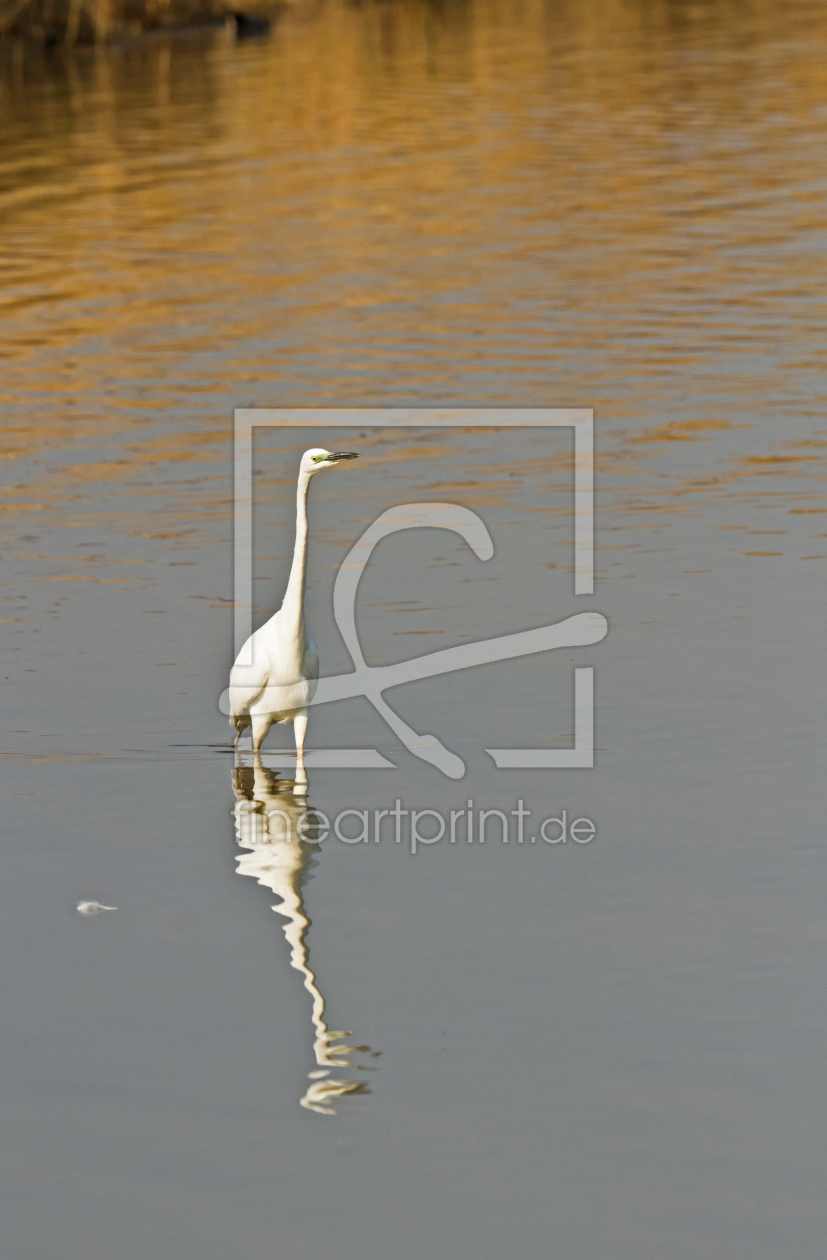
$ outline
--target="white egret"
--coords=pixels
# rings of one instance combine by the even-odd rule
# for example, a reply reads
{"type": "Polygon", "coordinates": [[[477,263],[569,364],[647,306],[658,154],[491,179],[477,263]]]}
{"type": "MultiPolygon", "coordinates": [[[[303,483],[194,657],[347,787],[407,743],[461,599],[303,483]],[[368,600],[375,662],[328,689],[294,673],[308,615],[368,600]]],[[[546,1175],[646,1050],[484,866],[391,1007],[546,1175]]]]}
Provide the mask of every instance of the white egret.
{"type": "Polygon", "coordinates": [[[321,448],[312,448],[301,456],[298,479],[295,547],[288,584],[280,610],[248,639],[241,651],[231,672],[229,693],[231,710],[230,723],[236,730],[236,745],[243,730],[250,726],[254,750],[258,752],[272,724],[292,722],[294,726],[297,762],[296,785],[299,790],[306,784],[303,753],[307,722],[307,707],[315,692],[319,669],[318,651],[305,623],[304,604],[308,533],[307,496],[310,480],[316,473],[358,456],[351,452],[333,453],[321,448]]]}

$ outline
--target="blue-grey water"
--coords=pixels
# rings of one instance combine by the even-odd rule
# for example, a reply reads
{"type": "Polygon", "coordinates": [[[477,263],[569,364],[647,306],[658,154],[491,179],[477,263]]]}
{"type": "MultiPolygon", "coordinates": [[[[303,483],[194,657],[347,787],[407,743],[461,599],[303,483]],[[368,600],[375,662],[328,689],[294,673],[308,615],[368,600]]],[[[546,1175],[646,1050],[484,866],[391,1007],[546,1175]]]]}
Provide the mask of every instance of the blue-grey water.
{"type": "MultiPolygon", "coordinates": [[[[0,403],[3,417],[2,584],[2,1045],[4,1256],[11,1260],[503,1260],[822,1260],[827,1225],[827,946],[822,632],[827,534],[824,383],[827,13],[820,3],[427,3],[297,8],[263,41],[233,42],[225,33],[135,43],[106,53],[14,58],[0,71],[0,403]],[[594,597],[572,594],[571,436],[563,430],[265,430],[255,438],[254,589],[258,617],[278,606],[290,563],[296,462],[308,445],[360,451],[362,462],[320,474],[311,487],[308,616],[326,674],[350,668],[331,613],[335,572],[369,521],[393,504],[434,499],[471,507],[490,528],[496,554],[484,563],[454,534],[421,530],[384,540],[359,585],[358,626],[368,663],[383,664],[597,610],[611,622],[605,641],[412,683],[386,696],[414,730],[434,733],[468,765],[455,782],[406,751],[365,698],[313,710],[309,748],[375,747],[395,769],[309,769],[309,804],[319,811],[480,808],[594,820],[591,844],[441,841],[414,854],[387,828],[379,844],[303,843],[278,830],[290,780],[235,756],[218,702],[233,658],[232,409],[237,406],[595,407],[597,442],[597,580],[594,597]],[[497,770],[485,747],[565,747],[572,734],[574,666],[595,667],[597,749],[594,769],[497,770]],[[319,1067],[318,992],[328,1033],[352,1031],[350,1067],[319,1067]],[[118,908],[85,917],[81,899],[118,908]],[[270,908],[294,895],[293,918],[270,908]]],[[[292,733],[279,728],[265,747],[287,752],[292,733]]]]}

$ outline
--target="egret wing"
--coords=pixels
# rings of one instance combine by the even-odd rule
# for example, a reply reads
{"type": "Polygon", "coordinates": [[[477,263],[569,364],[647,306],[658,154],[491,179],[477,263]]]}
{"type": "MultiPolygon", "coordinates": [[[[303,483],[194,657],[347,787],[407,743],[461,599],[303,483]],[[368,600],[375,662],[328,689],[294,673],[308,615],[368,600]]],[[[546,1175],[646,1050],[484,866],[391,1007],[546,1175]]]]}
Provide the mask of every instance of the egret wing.
{"type": "Polygon", "coordinates": [[[250,707],[265,689],[270,677],[270,662],[266,659],[262,659],[249,666],[234,665],[230,675],[229,697],[232,717],[237,717],[249,713],[250,707]]]}
{"type": "Polygon", "coordinates": [[[308,634],[303,657],[302,668],[302,672],[305,679],[314,682],[318,681],[319,671],[319,655],[317,647],[311,635],[308,634]]]}

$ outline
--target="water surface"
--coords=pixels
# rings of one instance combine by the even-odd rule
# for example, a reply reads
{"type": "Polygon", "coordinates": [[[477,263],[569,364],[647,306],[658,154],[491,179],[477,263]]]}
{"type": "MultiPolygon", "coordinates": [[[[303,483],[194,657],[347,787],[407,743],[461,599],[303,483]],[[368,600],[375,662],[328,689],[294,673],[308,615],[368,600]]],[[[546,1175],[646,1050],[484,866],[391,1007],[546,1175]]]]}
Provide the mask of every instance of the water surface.
{"type": "Polygon", "coordinates": [[[14,1260],[221,1260],[418,1259],[821,1260],[825,1230],[825,995],[822,589],[827,542],[823,365],[827,20],[819,3],[424,4],[298,9],[261,42],[200,35],[3,68],[0,114],[3,478],[3,937],[6,1250],[14,1260]],[[570,440],[564,432],[270,431],[256,441],[256,609],[277,607],[290,562],[295,468],[301,449],[318,443],[362,451],[362,463],[313,483],[308,613],[326,673],[349,667],[330,614],[334,573],[369,519],[394,503],[438,498],[478,511],[496,543],[484,565],[454,535],[423,531],[383,541],[360,585],[359,624],[366,655],[382,663],[596,609],[611,620],[605,643],[404,686],[393,703],[415,730],[433,731],[468,763],[466,779],[452,783],[402,749],[367,701],[345,701],[312,714],[310,747],[375,746],[396,769],[311,772],[309,803],[319,811],[481,807],[593,818],[598,834],[589,846],[439,843],[416,854],[396,843],[287,845],[277,804],[290,780],[233,753],[217,700],[232,659],[231,446],[234,405],[595,406],[598,432],[598,581],[594,599],[571,593],[570,440]],[[573,667],[596,667],[598,754],[594,771],[495,771],[485,746],[564,744],[571,732],[573,667]],[[363,1048],[324,1078],[325,1030],[363,1048]],[[86,919],[74,907],[85,897],[119,909],[86,919]],[[267,823],[277,859],[261,853],[267,823]]]}

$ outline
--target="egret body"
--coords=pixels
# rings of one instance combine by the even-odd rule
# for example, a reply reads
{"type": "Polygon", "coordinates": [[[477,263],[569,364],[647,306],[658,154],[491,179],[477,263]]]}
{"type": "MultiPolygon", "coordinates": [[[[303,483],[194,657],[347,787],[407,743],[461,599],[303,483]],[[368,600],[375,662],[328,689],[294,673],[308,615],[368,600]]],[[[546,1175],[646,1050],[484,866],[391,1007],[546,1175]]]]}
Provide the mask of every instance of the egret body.
{"type": "Polygon", "coordinates": [[[359,456],[349,452],[332,453],[321,448],[311,448],[301,458],[298,478],[295,547],[288,584],[280,610],[253,634],[243,647],[231,672],[229,693],[231,709],[230,723],[236,730],[236,745],[243,730],[251,727],[254,750],[258,752],[272,724],[293,722],[297,760],[296,785],[306,784],[303,753],[307,722],[307,708],[315,693],[319,669],[318,651],[307,629],[304,608],[308,534],[307,497],[310,480],[316,473],[359,456]]]}

